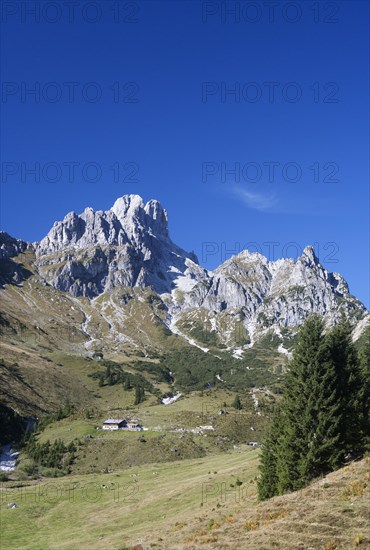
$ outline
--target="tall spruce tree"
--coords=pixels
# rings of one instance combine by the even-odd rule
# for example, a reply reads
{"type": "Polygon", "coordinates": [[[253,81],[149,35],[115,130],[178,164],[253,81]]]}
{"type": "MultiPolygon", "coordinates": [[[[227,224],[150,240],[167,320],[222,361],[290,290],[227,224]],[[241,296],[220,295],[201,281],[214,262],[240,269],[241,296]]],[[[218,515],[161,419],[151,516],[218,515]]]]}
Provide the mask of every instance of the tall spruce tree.
{"type": "Polygon", "coordinates": [[[277,461],[276,468],[278,480],[277,485],[277,490],[279,494],[289,490],[296,490],[303,486],[308,475],[309,463],[313,460],[307,458],[308,453],[312,453],[316,445],[318,414],[317,399],[320,392],[320,374],[322,370],[324,337],[322,320],[316,316],[312,316],[305,323],[300,331],[296,347],[285,380],[285,391],[282,403],[282,424],[281,431],[277,446],[277,461]]]}
{"type": "Polygon", "coordinates": [[[274,415],[261,455],[261,474],[258,486],[260,499],[264,499],[291,490],[297,490],[314,478],[338,468],[344,461],[345,455],[349,452],[359,455],[364,451],[364,434],[370,423],[365,402],[368,397],[368,376],[362,372],[369,369],[370,345],[364,353],[360,368],[355,347],[352,345],[350,326],[344,321],[325,335],[323,321],[317,316],[312,316],[302,326],[289,368],[285,378],[284,394],[277,412],[274,415]],[[365,385],[367,379],[367,391],[365,385]]]}
{"type": "Polygon", "coordinates": [[[140,404],[145,398],[145,394],[143,386],[137,385],[135,389],[135,396],[134,405],[140,404]]]}
{"type": "Polygon", "coordinates": [[[362,391],[362,384],[361,373],[357,351],[351,339],[351,328],[347,321],[344,320],[329,332],[326,338],[331,361],[335,369],[337,381],[337,399],[341,407],[340,430],[340,444],[343,454],[343,458],[347,454],[358,456],[362,454],[364,450],[364,441],[362,435],[361,425],[362,407],[361,397],[362,391]]]}
{"type": "Polygon", "coordinates": [[[360,420],[363,443],[364,450],[370,452],[370,326],[368,326],[364,334],[364,343],[359,352],[359,362],[361,381],[360,404],[361,402],[360,420]]]}
{"type": "Polygon", "coordinates": [[[299,468],[300,474],[300,484],[305,485],[312,479],[320,475],[325,474],[337,468],[342,464],[344,456],[341,431],[342,417],[342,403],[338,395],[338,382],[336,370],[330,354],[331,349],[325,337],[318,351],[316,367],[310,374],[307,382],[308,388],[308,394],[307,405],[303,417],[304,421],[303,430],[305,441],[306,451],[300,458],[299,468]]]}
{"type": "Polygon", "coordinates": [[[278,405],[274,411],[273,417],[261,452],[261,467],[260,465],[261,474],[258,483],[258,489],[259,499],[264,500],[273,497],[278,493],[277,488],[278,478],[276,469],[277,461],[277,446],[282,426],[282,420],[281,409],[278,405]]]}

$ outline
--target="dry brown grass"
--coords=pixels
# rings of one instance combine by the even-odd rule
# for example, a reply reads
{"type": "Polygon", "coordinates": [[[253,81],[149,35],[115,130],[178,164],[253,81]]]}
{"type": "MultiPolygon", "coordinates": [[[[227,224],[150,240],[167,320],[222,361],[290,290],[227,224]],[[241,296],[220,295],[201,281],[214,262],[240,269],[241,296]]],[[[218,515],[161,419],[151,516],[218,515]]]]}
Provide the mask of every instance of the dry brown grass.
{"type": "Polygon", "coordinates": [[[200,547],[225,550],[238,548],[252,550],[299,550],[349,550],[355,548],[370,548],[370,533],[369,528],[370,510],[369,487],[369,459],[364,459],[329,475],[325,478],[298,492],[271,499],[265,502],[259,503],[243,500],[238,503],[234,501],[227,502],[219,508],[207,513],[193,521],[189,521],[176,533],[172,530],[162,533],[161,550],[195,550],[200,547]]]}

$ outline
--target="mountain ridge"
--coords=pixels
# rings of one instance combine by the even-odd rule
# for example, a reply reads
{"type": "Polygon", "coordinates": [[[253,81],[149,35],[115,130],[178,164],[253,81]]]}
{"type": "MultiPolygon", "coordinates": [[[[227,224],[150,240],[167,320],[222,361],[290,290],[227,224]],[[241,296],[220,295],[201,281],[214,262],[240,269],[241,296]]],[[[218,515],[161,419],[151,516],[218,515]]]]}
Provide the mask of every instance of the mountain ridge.
{"type": "Polygon", "coordinates": [[[5,233],[0,233],[0,258],[7,261],[10,274],[14,268],[13,283],[22,285],[22,273],[14,259],[28,251],[32,256],[29,266],[41,282],[78,299],[85,297],[92,303],[100,297],[113,304],[108,323],[115,325],[111,317],[122,317],[120,304],[115,302],[112,291],[122,288],[149,288],[157,294],[161,304],[160,321],[166,329],[202,349],[208,349],[201,339],[210,340],[231,351],[248,349],[270,329],[281,338],[282,330],[295,330],[312,312],[323,316],[328,326],[335,324],[344,316],[355,326],[369,316],[365,306],[350,293],[347,283],[339,273],[328,271],[321,265],[312,246],[308,245],[298,259],[280,259],[271,261],[261,254],[244,250],[225,261],[211,272],[201,266],[193,252],[188,253],[172,242],[168,229],[168,213],[157,200],[151,200],[145,203],[139,195],[125,195],[116,200],[112,208],[105,211],[86,208],[80,215],[70,211],[61,221],[56,221],[46,236],[40,242],[30,243],[12,237],[5,233]]]}

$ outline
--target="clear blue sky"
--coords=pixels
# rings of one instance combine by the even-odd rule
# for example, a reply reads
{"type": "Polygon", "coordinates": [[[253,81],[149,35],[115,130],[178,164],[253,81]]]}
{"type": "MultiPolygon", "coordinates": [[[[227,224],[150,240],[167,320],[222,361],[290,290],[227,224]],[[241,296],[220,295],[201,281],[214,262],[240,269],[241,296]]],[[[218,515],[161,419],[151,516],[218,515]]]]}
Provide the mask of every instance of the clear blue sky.
{"type": "Polygon", "coordinates": [[[119,195],[138,192],[145,200],[157,198],[169,212],[171,239],[187,250],[194,249],[203,265],[212,268],[225,259],[228,249],[237,251],[247,245],[271,257],[295,256],[307,244],[314,244],[321,263],[331,271],[339,271],[346,278],[353,293],[369,307],[369,158],[368,66],[369,2],[278,2],[273,12],[262,2],[231,2],[226,3],[193,1],[91,2],[80,1],[73,14],[62,2],[31,2],[4,2],[2,17],[2,228],[14,236],[31,241],[42,239],[54,222],[72,210],[80,212],[87,206],[107,210],[119,195]],[[39,21],[25,9],[35,4],[40,8],[39,21]],[[36,165],[40,181],[24,170],[36,165]],[[228,171],[239,165],[240,177],[228,171]],[[39,86],[36,96],[26,92],[39,86]],[[231,11],[239,6],[240,14],[231,11]]]}

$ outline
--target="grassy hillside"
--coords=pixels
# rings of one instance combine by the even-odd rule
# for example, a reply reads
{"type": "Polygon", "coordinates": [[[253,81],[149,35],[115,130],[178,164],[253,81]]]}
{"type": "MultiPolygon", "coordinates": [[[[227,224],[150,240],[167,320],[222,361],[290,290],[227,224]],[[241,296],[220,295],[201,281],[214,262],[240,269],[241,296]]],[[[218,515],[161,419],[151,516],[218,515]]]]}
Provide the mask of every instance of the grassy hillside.
{"type": "Polygon", "coordinates": [[[268,342],[257,349],[247,350],[243,359],[236,359],[224,350],[215,350],[205,353],[179,336],[169,333],[164,324],[164,303],[148,289],[116,289],[90,303],[84,298],[76,299],[40,282],[36,276],[30,276],[21,286],[7,284],[1,295],[2,300],[0,364],[1,401],[21,414],[41,416],[57,410],[67,398],[80,408],[110,409],[113,403],[124,408],[133,404],[133,393],[123,392],[124,382],[130,376],[133,387],[137,382],[146,387],[147,400],[154,401],[167,392],[201,390],[208,386],[232,389],[238,391],[258,385],[275,384],[287,360],[268,342]],[[115,361],[113,383],[99,385],[99,378],[105,371],[107,359],[115,361]]]}
{"type": "MultiPolygon", "coordinates": [[[[239,392],[250,388],[264,386],[279,392],[281,376],[287,363],[287,356],[278,351],[281,339],[269,331],[251,348],[238,350],[238,360],[232,353],[234,348],[248,345],[249,337],[242,322],[242,312],[223,312],[218,316],[200,309],[189,310],[177,323],[178,329],[210,352],[205,353],[182,337],[169,331],[166,299],[157,295],[148,288],[116,288],[90,301],[83,297],[77,298],[57,290],[46,283],[33,270],[33,252],[27,251],[10,261],[26,273],[20,284],[5,275],[2,280],[0,327],[1,342],[0,361],[1,402],[25,416],[34,415],[41,416],[57,410],[67,398],[80,408],[91,408],[103,411],[116,407],[131,407],[135,394],[123,391],[123,383],[130,374],[136,382],[141,378],[141,384],[147,386],[147,402],[155,403],[160,395],[177,391],[186,392],[204,389],[209,386],[239,392]],[[107,360],[115,361],[117,371],[111,385],[104,381],[99,387],[99,381],[107,360]]],[[[291,349],[294,343],[294,334],[287,328],[281,330],[281,337],[287,349],[291,349]]]]}
{"type": "MultiPolygon", "coordinates": [[[[115,403],[100,399],[102,408],[98,409],[72,410],[69,415],[58,420],[55,415],[46,422],[42,421],[35,435],[36,441],[40,444],[45,444],[48,440],[51,444],[60,439],[66,446],[73,442],[76,448],[75,459],[68,469],[73,474],[79,473],[84,474],[123,469],[153,462],[169,462],[213,455],[230,450],[237,446],[245,446],[251,441],[261,442],[268,424],[270,411],[274,401],[274,396],[256,390],[241,396],[242,410],[237,410],[232,406],[236,393],[219,389],[211,389],[205,392],[196,392],[182,397],[170,405],[158,404],[156,399],[152,396],[138,405],[133,405],[132,392],[125,392],[128,397],[126,402],[115,403]],[[137,417],[146,429],[142,432],[106,431],[101,429],[102,422],[108,417],[137,417]]],[[[12,479],[26,479],[26,473],[35,477],[61,475],[62,471],[54,472],[47,468],[40,467],[27,457],[27,449],[22,449],[17,471],[11,475],[12,479]]]]}
{"type": "MultiPolygon", "coordinates": [[[[288,358],[278,351],[281,340],[269,330],[254,346],[232,357],[232,346],[248,345],[249,337],[239,317],[231,319],[227,311],[215,321],[213,314],[195,310],[188,313],[178,325],[178,329],[210,351],[206,353],[167,329],[166,303],[149,289],[117,288],[91,301],[62,293],[42,282],[32,271],[32,253],[26,252],[7,266],[6,278],[0,280],[6,286],[2,292],[0,371],[1,413],[0,444],[18,436],[22,423],[29,416],[39,416],[41,423],[32,443],[37,451],[49,445],[62,448],[60,464],[48,464],[49,450],[42,460],[29,449],[22,448],[17,469],[1,487],[2,546],[10,550],[88,550],[101,549],[124,550],[136,544],[164,550],[209,548],[288,549],[293,548],[330,550],[370,546],[370,538],[366,526],[366,494],[369,478],[367,461],[350,465],[296,494],[287,495],[259,504],[256,495],[259,452],[248,443],[262,441],[274,403],[282,391],[281,378],[288,358]],[[106,417],[137,417],[147,430],[141,432],[105,432],[100,428],[106,417]],[[13,263],[21,264],[22,285],[12,283],[13,263]],[[167,406],[161,404],[161,397],[182,393],[177,401],[167,406]],[[136,387],[144,388],[143,402],[136,399],[136,387]],[[240,411],[233,407],[237,394],[241,402],[240,411]],[[68,415],[57,415],[64,408],[68,409],[68,415]]],[[[292,350],[295,335],[284,328],[281,333],[286,349],[292,350]]]]}
{"type": "MultiPolygon", "coordinates": [[[[63,548],[72,550],[111,548],[122,549],[140,540],[143,536],[152,543],[161,544],[162,532],[172,525],[174,533],[181,537],[181,526],[195,519],[216,506],[218,501],[209,499],[202,504],[202,492],[208,483],[226,483],[228,487],[238,476],[249,482],[257,474],[258,452],[251,451],[246,453],[221,454],[211,458],[183,461],[180,468],[177,463],[156,464],[128,469],[113,474],[81,476],[72,476],[48,483],[42,483],[35,487],[22,488],[21,495],[18,488],[1,492],[3,502],[17,502],[18,508],[8,509],[3,505],[1,510],[3,534],[2,543],[8,550],[23,548],[33,550],[63,548]],[[39,497],[31,497],[35,489],[39,497]]],[[[166,547],[172,548],[169,539],[166,547]]],[[[227,507],[220,502],[220,507],[227,507]]]]}
{"type": "Polygon", "coordinates": [[[320,550],[333,550],[369,547],[368,509],[369,463],[365,460],[354,463],[319,480],[300,492],[278,497],[262,503],[257,503],[255,480],[258,470],[258,450],[234,451],[209,457],[186,460],[181,463],[152,464],[106,474],[75,475],[50,482],[24,483],[22,487],[12,487],[8,481],[1,492],[2,544],[6,549],[49,550],[91,550],[104,548],[123,550],[139,544],[144,548],[155,548],[164,550],[209,548],[230,549],[237,547],[254,550],[298,548],[320,550]],[[16,502],[17,508],[7,509],[8,502],[16,502]]]}

